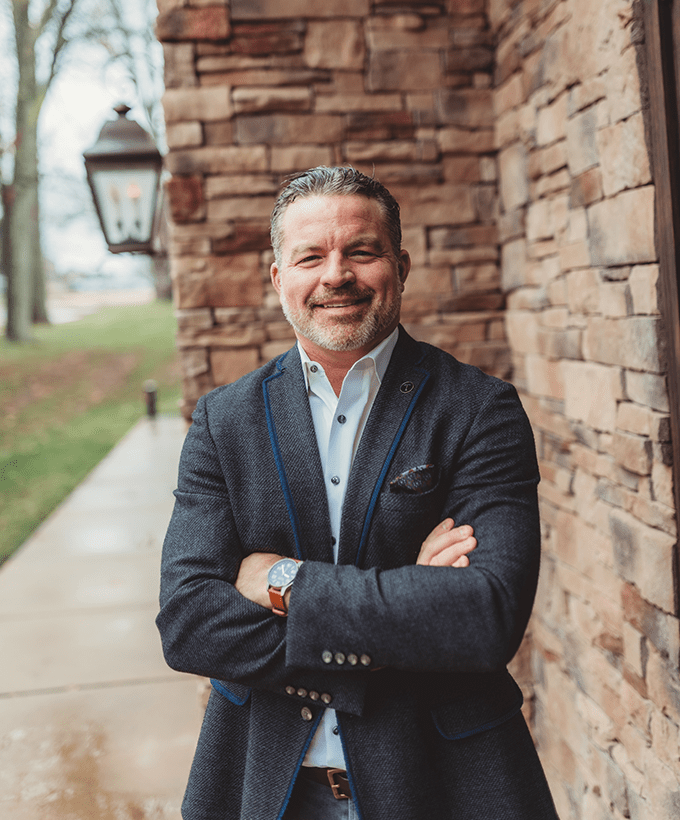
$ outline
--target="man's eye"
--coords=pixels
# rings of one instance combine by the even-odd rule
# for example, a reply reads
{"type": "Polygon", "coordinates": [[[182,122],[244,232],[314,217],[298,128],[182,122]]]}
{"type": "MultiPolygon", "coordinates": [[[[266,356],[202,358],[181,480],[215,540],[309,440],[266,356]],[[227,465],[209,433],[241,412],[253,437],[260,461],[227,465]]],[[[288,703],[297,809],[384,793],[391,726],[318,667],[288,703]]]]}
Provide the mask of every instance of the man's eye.
{"type": "Polygon", "coordinates": [[[298,260],[298,264],[304,264],[316,262],[320,259],[320,255],[309,255],[298,260]]]}

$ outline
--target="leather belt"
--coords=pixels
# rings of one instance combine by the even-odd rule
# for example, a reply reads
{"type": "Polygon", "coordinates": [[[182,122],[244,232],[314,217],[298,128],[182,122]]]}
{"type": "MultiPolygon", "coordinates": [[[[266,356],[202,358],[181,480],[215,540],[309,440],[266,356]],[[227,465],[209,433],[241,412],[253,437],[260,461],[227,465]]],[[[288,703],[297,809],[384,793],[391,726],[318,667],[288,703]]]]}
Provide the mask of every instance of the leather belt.
{"type": "Polygon", "coordinates": [[[331,788],[333,794],[336,799],[351,799],[352,796],[349,782],[346,771],[338,768],[326,768],[302,766],[299,773],[306,779],[331,788]]]}

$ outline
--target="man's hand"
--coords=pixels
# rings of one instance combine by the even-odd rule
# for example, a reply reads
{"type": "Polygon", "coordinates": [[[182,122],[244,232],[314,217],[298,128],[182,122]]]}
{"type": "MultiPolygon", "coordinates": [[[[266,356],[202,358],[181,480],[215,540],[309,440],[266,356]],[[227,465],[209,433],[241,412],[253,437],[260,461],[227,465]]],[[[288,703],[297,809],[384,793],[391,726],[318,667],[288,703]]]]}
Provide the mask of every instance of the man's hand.
{"type": "Polygon", "coordinates": [[[470,562],[467,556],[477,545],[477,541],[473,535],[473,528],[467,524],[456,528],[453,519],[447,518],[434,528],[423,543],[416,563],[417,565],[432,566],[468,567],[470,562]]]}
{"type": "Polygon", "coordinates": [[[235,583],[235,587],[240,594],[257,604],[268,609],[273,609],[269,596],[267,578],[270,567],[283,557],[277,554],[256,552],[245,557],[242,562],[235,583]]]}
{"type": "MultiPolygon", "coordinates": [[[[468,567],[470,562],[467,556],[478,544],[473,535],[473,527],[466,525],[455,527],[453,519],[447,518],[433,529],[423,543],[416,564],[430,566],[468,567]]],[[[273,609],[268,592],[267,576],[271,566],[283,557],[277,554],[256,552],[245,557],[242,562],[234,586],[240,594],[257,604],[268,609],[273,609]]]]}

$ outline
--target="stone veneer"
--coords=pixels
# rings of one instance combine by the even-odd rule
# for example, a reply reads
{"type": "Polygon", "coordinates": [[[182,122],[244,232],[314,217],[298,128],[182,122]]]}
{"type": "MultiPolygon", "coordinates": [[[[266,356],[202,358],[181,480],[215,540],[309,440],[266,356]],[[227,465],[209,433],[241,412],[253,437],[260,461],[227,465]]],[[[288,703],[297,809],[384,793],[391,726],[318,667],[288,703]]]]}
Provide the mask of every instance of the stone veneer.
{"type": "Polygon", "coordinates": [[[640,2],[618,0],[458,0],[396,3],[383,0],[232,0],[231,6],[219,2],[159,0],[158,34],[166,46],[169,195],[174,221],[171,256],[185,382],[184,413],[189,415],[199,394],[241,375],[289,347],[293,338],[269,281],[268,216],[283,177],[316,164],[350,163],[384,180],[403,205],[404,243],[415,259],[404,302],[404,321],[412,333],[515,383],[534,426],[543,478],[540,488],[544,541],[541,583],[529,634],[513,667],[527,696],[526,711],[563,820],[613,818],[663,820],[680,817],[680,633],[674,594],[676,534],[667,391],[657,289],[658,265],[645,93],[646,66],[640,2]]]}
{"type": "Polygon", "coordinates": [[[501,203],[498,225],[501,246],[503,291],[507,294],[506,326],[513,362],[512,376],[533,424],[540,458],[544,558],[524,677],[525,691],[535,693],[533,731],[548,771],[561,819],[638,818],[661,820],[680,817],[680,726],[679,630],[674,589],[677,538],[670,444],[669,409],[658,300],[653,188],[645,106],[646,58],[641,4],[609,0],[513,1],[490,2],[490,19],[497,48],[494,99],[501,203]]]}
{"type": "Polygon", "coordinates": [[[169,150],[165,166],[173,175],[166,186],[174,222],[170,252],[184,376],[184,414],[189,417],[197,398],[212,387],[231,381],[289,348],[294,339],[269,280],[270,252],[267,223],[277,193],[286,175],[317,165],[349,164],[384,181],[401,203],[405,245],[415,262],[404,297],[403,320],[410,332],[500,376],[508,376],[510,362],[503,326],[497,227],[497,175],[494,145],[492,75],[494,53],[483,0],[451,0],[446,4],[300,0],[234,0],[228,4],[159,0],[158,36],[165,44],[167,89],[164,100],[169,150]]]}

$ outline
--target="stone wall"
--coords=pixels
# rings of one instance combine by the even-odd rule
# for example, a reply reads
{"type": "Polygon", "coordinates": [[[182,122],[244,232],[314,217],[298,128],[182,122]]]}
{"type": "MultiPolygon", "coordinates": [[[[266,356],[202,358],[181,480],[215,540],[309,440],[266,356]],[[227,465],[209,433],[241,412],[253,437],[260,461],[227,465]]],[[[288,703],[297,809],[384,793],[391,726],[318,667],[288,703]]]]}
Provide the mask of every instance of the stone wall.
{"type": "Polygon", "coordinates": [[[283,177],[316,164],[350,163],[384,180],[403,204],[405,246],[415,259],[403,306],[409,331],[516,383],[535,429],[543,479],[540,488],[545,550],[539,592],[528,638],[514,666],[527,696],[526,710],[563,820],[663,820],[680,817],[680,632],[674,599],[676,531],[663,339],[660,323],[649,117],[645,107],[646,60],[638,0],[457,0],[401,3],[382,0],[231,0],[159,0],[158,32],[167,54],[168,195],[173,216],[171,261],[185,379],[184,412],[188,417],[199,394],[233,379],[288,348],[293,338],[269,281],[268,218],[283,177]]]}
{"type": "Polygon", "coordinates": [[[540,488],[544,537],[542,576],[527,655],[532,661],[524,689],[534,688],[534,733],[549,775],[562,820],[633,817],[654,820],[680,817],[680,725],[679,633],[674,596],[675,521],[669,439],[669,414],[658,303],[653,189],[644,110],[645,54],[640,5],[614,0],[522,0],[490,0],[490,18],[498,47],[494,92],[501,206],[498,225],[502,252],[502,283],[507,296],[507,332],[512,351],[513,377],[535,429],[543,479],[540,488]]]}
{"type": "Polygon", "coordinates": [[[503,325],[496,218],[498,201],[492,89],[493,48],[483,0],[451,0],[447,3],[391,2],[384,0],[232,0],[231,5],[213,0],[159,0],[158,36],[165,44],[167,89],[164,100],[169,150],[165,166],[173,175],[166,186],[174,222],[170,253],[184,374],[184,413],[188,416],[201,393],[236,378],[289,348],[294,338],[281,313],[269,277],[268,219],[284,176],[320,164],[349,164],[384,181],[401,203],[405,245],[415,261],[405,294],[403,318],[409,331],[499,376],[509,376],[509,359],[503,325]]]}

